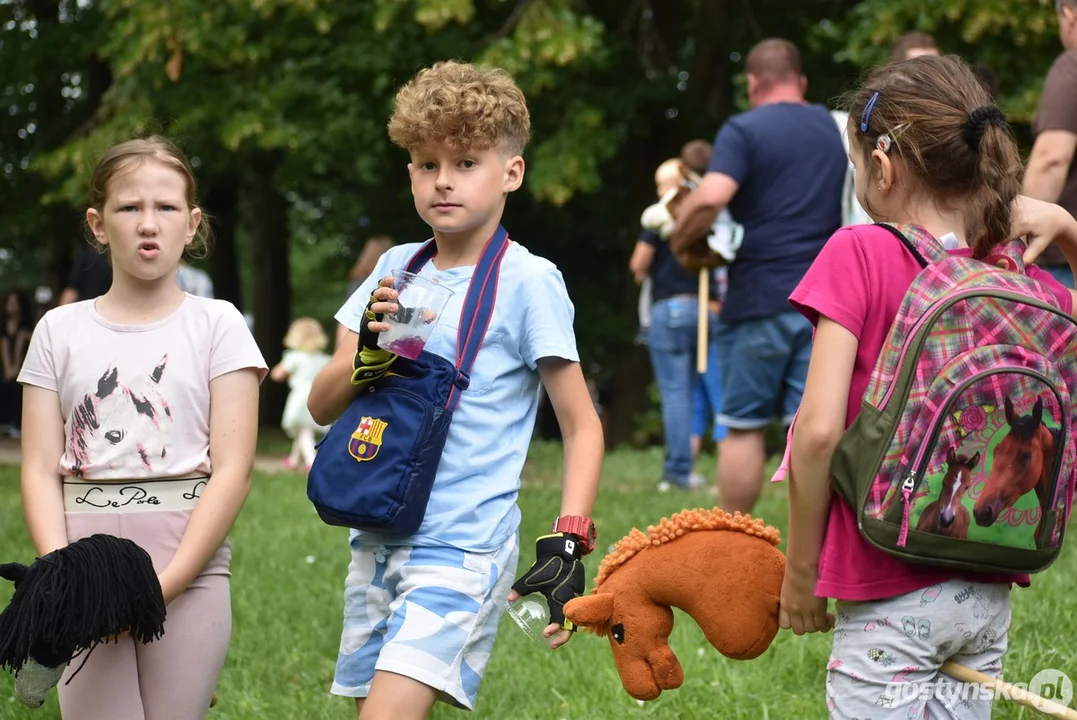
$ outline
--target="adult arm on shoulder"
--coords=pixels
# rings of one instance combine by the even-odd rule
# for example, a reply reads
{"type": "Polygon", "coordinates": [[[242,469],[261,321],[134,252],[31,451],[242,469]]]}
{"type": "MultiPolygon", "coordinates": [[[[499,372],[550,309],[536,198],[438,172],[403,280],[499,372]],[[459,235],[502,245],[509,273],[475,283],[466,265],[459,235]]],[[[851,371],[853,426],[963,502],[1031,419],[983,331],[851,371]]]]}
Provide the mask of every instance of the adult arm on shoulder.
{"type": "Polygon", "coordinates": [[[538,371],[558,421],[563,439],[564,459],[562,501],[560,515],[590,516],[597,494],[604,451],[603,430],[579,363],[555,357],[545,357],[538,360],[538,371]]]}
{"type": "Polygon", "coordinates": [[[675,227],[670,240],[671,250],[678,255],[686,252],[706,237],[717,216],[732,200],[739,188],[739,183],[728,175],[718,172],[708,172],[697,187],[687,196],[679,209],[675,227]]]}
{"type": "Polygon", "coordinates": [[[210,382],[210,454],[213,466],[212,475],[192,513],[183,537],[172,560],[159,577],[165,601],[169,603],[176,599],[198,575],[226,539],[249,493],[257,435],[259,396],[258,372],[253,368],[245,368],[221,375],[210,382]]]}
{"type": "Polygon", "coordinates": [[[31,537],[38,555],[43,555],[68,545],[63,499],[63,487],[59,469],[65,443],[65,430],[58,392],[31,385],[23,385],[23,409],[21,433],[21,494],[24,514],[31,537]]]}
{"type": "MultiPolygon", "coordinates": [[[[1025,196],[1018,196],[1013,203],[1012,226],[1011,232],[1013,237],[1023,237],[1028,246],[1023,257],[1026,264],[1032,263],[1050,244],[1057,243],[1075,275],[1077,275],[1077,220],[1065,209],[1054,203],[1046,202],[1025,196]]],[[[1073,288],[1069,288],[1073,301],[1074,313],[1077,317],[1077,292],[1073,288]]]]}

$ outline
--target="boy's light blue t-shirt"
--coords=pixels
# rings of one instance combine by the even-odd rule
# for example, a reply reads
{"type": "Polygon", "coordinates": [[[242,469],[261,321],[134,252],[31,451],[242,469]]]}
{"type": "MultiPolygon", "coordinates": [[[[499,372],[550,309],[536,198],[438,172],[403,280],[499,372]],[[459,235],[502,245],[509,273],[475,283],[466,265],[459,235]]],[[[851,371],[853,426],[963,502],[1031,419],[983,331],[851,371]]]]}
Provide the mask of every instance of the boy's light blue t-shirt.
{"type": "MultiPolygon", "coordinates": [[[[492,320],[470,375],[470,384],[453,416],[424,521],[417,534],[404,540],[387,540],[373,533],[352,530],[352,542],[370,545],[450,546],[473,552],[489,552],[499,548],[517,531],[521,515],[516,502],[521,473],[533,431],[539,399],[538,359],[548,356],[579,361],[573,328],[574,310],[561,274],[555,265],[513,241],[503,258],[492,320]]],[[[438,271],[430,261],[418,273],[449,288],[454,293],[424,349],[455,363],[460,315],[475,266],[438,271]]],[[[371,293],[381,278],[405,267],[422,243],[412,243],[391,248],[381,257],[372,273],[336,314],[337,321],[357,333],[371,293]]]]}

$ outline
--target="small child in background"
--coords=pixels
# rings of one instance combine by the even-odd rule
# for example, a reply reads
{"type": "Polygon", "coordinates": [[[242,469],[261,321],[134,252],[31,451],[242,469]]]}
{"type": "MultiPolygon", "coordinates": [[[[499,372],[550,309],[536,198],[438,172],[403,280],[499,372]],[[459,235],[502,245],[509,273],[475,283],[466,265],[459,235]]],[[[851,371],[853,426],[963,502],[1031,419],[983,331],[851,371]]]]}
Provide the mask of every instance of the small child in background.
{"type": "MultiPolygon", "coordinates": [[[[728,428],[718,422],[718,416],[721,410],[721,389],[717,347],[714,338],[717,323],[713,321],[708,331],[711,341],[708,355],[707,372],[697,375],[693,389],[691,433],[691,444],[693,464],[697,463],[702,451],[705,431],[710,427],[712,440],[717,444],[722,442],[728,434],[728,428]]],[[[687,170],[689,183],[693,187],[698,184],[710,164],[712,144],[705,140],[698,139],[687,142],[682,148],[680,156],[680,165],[687,170]]],[[[728,283],[728,268],[724,265],[711,270],[712,290],[709,302],[710,318],[718,316],[728,283]]],[[[733,224],[732,217],[727,208],[723,209],[716,223],[733,224]]]]}
{"type": "Polygon", "coordinates": [[[314,378],[331,358],[324,351],[328,343],[328,338],[320,323],[312,317],[301,317],[292,323],[283,341],[285,350],[280,361],[271,371],[270,378],[278,382],[289,381],[290,392],[283,413],[281,425],[285,432],[294,439],[290,455],[284,459],[283,464],[287,469],[297,469],[301,460],[308,473],[315,457],[315,432],[326,433],[328,428],[315,422],[307,407],[307,400],[314,378]]]}
{"type": "MultiPolygon", "coordinates": [[[[717,418],[721,395],[715,339],[725,269],[711,272],[708,308],[708,371],[701,375],[696,370],[699,277],[682,266],[671,251],[668,241],[674,227],[679,206],[701,179],[700,169],[705,171],[710,154],[710,145],[705,141],[695,139],[684,146],[679,157],[669,159],[660,164],[655,173],[656,196],[660,199],[643,212],[640,222],[642,231],[628,266],[639,283],[646,277],[652,284],[641,287],[641,307],[645,301],[652,309],[654,320],[647,329],[647,343],[660,395],[666,456],[660,490],[664,492],[676,487],[690,489],[703,487],[708,479],[693,471],[704,441],[708,418],[717,418]]],[[[724,440],[726,429],[714,420],[712,436],[715,442],[724,440]]]]}

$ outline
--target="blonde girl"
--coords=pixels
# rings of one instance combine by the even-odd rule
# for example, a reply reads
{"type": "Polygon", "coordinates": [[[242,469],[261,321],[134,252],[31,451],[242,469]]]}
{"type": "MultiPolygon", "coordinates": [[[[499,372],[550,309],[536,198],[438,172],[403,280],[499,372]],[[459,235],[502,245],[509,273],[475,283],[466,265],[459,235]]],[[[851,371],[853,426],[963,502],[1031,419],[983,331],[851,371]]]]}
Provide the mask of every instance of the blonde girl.
{"type": "Polygon", "coordinates": [[[292,323],[283,341],[285,351],[280,362],[271,370],[270,378],[276,382],[289,381],[290,391],[282,417],[282,427],[287,434],[294,439],[290,455],[284,459],[285,468],[296,469],[301,461],[308,472],[315,457],[315,432],[324,433],[329,429],[315,422],[307,408],[307,401],[314,378],[331,358],[324,351],[328,343],[327,336],[318,320],[303,316],[292,323]]]}

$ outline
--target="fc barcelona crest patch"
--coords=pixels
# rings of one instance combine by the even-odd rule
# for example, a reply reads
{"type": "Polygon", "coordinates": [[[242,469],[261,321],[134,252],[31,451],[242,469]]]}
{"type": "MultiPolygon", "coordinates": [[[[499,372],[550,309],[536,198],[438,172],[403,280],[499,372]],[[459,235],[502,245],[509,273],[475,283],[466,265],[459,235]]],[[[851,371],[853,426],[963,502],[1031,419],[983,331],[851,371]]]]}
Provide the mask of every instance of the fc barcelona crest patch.
{"type": "Polygon", "coordinates": [[[350,455],[358,462],[373,460],[378,453],[382,444],[383,434],[389,423],[378,419],[367,416],[361,418],[360,422],[351,436],[348,447],[350,455]]]}

